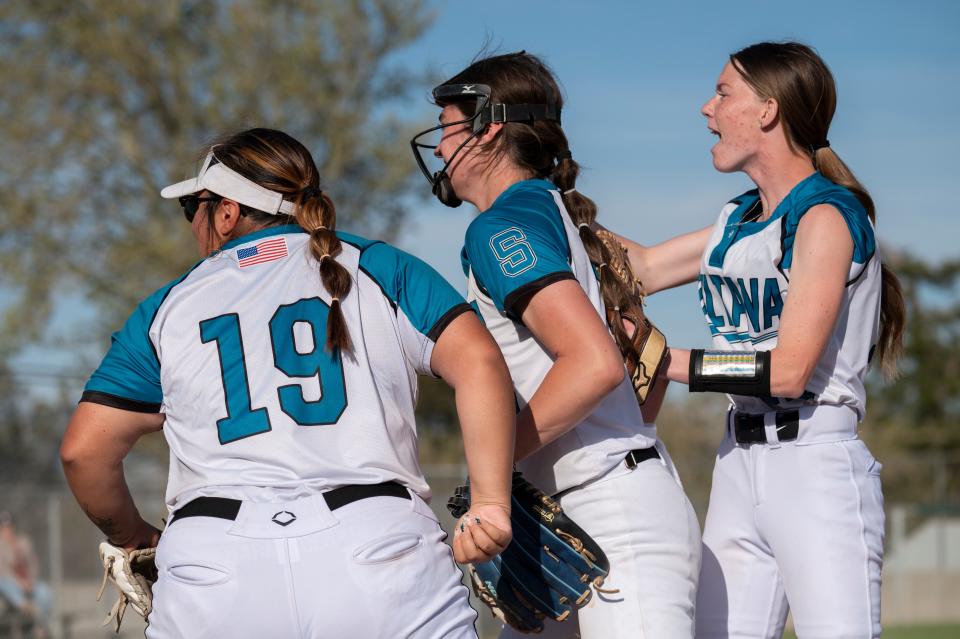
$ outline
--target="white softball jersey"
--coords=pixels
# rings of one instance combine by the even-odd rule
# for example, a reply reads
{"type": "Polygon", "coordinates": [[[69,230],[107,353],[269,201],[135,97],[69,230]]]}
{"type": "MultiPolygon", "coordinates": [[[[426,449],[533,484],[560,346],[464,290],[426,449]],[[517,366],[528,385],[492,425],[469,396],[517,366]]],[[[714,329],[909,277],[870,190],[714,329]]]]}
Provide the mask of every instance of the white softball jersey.
{"type": "Polygon", "coordinates": [[[258,501],[294,499],[350,484],[372,484],[395,480],[427,499],[431,496],[418,462],[414,413],[418,374],[430,374],[431,353],[438,336],[457,315],[471,310],[459,294],[427,264],[386,244],[338,232],[343,251],[335,259],[349,271],[354,286],[341,302],[354,349],[342,354],[325,350],[326,324],[332,300],[309,249],[309,236],[296,226],[266,228],[230,242],[142,302],[121,330],[114,334],[110,350],[86,386],[82,399],[130,410],[165,413],[164,431],[171,451],[166,501],[171,512],[199,495],[258,501]]]}
{"type": "Polygon", "coordinates": [[[803,214],[816,204],[830,204],[840,211],[854,241],[854,253],[837,322],[803,396],[798,398],[730,396],[737,410],[754,413],[813,405],[848,406],[862,419],[865,409],[864,379],[879,332],[880,266],[873,227],[864,209],[850,191],[829,181],[818,172],[796,185],[766,221],[744,222],[760,205],[759,192],[752,190],[732,200],[723,208],[704,253],[699,280],[699,296],[704,315],[712,335],[714,348],[719,350],[752,351],[770,350],[776,346],[781,314],[787,298],[796,232],[803,214]]]}
{"type": "MultiPolygon", "coordinates": [[[[475,219],[468,228],[461,257],[468,288],[467,300],[476,308],[500,347],[513,378],[518,408],[527,405],[553,364],[553,358],[524,325],[517,312],[517,305],[531,294],[556,282],[568,279],[578,282],[602,318],[606,316],[597,276],[555,185],[545,180],[531,179],[514,184],[502,193],[489,208],[475,219]]],[[[549,494],[554,494],[602,475],[621,462],[630,450],[651,447],[656,441],[655,425],[644,423],[629,380],[626,376],[619,387],[605,398],[596,409],[574,428],[519,463],[518,467],[531,482],[549,494]]]]}

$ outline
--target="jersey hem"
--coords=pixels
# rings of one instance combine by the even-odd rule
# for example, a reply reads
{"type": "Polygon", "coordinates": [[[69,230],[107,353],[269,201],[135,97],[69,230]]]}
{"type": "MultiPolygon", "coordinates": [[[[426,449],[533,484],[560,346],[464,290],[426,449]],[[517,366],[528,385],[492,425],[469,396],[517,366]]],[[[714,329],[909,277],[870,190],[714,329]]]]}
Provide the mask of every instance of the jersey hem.
{"type": "Polygon", "coordinates": [[[161,404],[145,402],[122,397],[98,391],[84,391],[79,402],[89,402],[129,411],[141,413],[160,413],[161,404]]]}
{"type": "Polygon", "coordinates": [[[446,312],[434,325],[428,332],[427,336],[429,340],[436,342],[439,337],[442,333],[452,321],[461,315],[466,312],[473,312],[473,308],[468,303],[464,302],[455,306],[446,312]]]}
{"type": "Polygon", "coordinates": [[[507,295],[504,300],[504,308],[507,316],[516,321],[522,323],[519,315],[515,313],[515,308],[518,303],[531,294],[548,286],[557,282],[570,279],[576,280],[575,275],[569,271],[548,274],[525,284],[519,287],[507,295]]]}

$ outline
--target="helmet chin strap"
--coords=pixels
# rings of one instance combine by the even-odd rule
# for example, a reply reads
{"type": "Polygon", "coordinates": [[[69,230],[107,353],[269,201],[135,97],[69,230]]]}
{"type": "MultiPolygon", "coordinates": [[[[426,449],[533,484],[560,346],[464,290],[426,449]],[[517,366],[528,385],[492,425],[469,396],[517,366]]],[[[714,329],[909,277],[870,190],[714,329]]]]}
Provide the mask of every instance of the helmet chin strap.
{"type": "Polygon", "coordinates": [[[442,204],[452,208],[457,208],[462,204],[463,200],[457,195],[447,172],[460,152],[468,143],[479,135],[479,134],[487,128],[485,126],[476,130],[463,142],[458,146],[448,160],[440,170],[434,173],[431,181],[432,185],[432,192],[442,204]]]}
{"type": "Polygon", "coordinates": [[[458,208],[463,202],[457,195],[449,178],[444,171],[438,171],[434,176],[432,192],[442,204],[452,208],[458,208]]]}

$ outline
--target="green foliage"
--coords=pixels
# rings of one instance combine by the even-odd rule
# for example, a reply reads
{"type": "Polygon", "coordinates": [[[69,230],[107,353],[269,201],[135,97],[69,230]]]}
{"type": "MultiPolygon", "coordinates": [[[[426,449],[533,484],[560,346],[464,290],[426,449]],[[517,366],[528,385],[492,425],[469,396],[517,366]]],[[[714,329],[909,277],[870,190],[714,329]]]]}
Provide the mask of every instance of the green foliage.
{"type": "Polygon", "coordinates": [[[709,393],[688,394],[685,385],[677,384],[675,390],[668,398],[656,421],[658,434],[667,447],[683,483],[683,487],[699,517],[702,525],[707,508],[717,448],[724,435],[725,414],[729,402],[725,395],[709,393]]]}
{"type": "Polygon", "coordinates": [[[461,464],[465,462],[454,393],[452,388],[440,379],[423,376],[419,378],[419,387],[416,417],[420,459],[423,464],[461,464]]]}
{"type": "Polygon", "coordinates": [[[0,157],[0,189],[4,198],[4,214],[0,219],[0,286],[17,298],[9,307],[0,334],[0,357],[43,335],[54,295],[66,291],[85,297],[99,307],[105,332],[115,327],[139,300],[194,262],[195,245],[175,203],[159,199],[159,188],[194,173],[202,145],[222,133],[257,125],[283,129],[303,141],[314,152],[326,188],[338,205],[341,227],[389,238],[403,222],[402,198],[409,194],[414,167],[406,143],[414,123],[390,113],[423,85],[421,76],[394,63],[394,54],[419,37],[431,19],[421,0],[230,0],[161,0],[156,2],[15,0],[0,3],[0,80],[5,88],[0,113],[4,152],[0,157]]]}
{"type": "Polygon", "coordinates": [[[867,416],[861,433],[876,457],[884,463],[884,491],[888,502],[921,501],[957,505],[960,492],[960,378],[960,302],[959,297],[960,259],[932,265],[910,256],[903,256],[893,264],[903,287],[907,311],[904,352],[900,365],[901,377],[888,383],[873,374],[868,380],[867,416]]]}
{"type": "Polygon", "coordinates": [[[901,366],[902,376],[880,390],[875,382],[872,398],[885,419],[905,419],[921,429],[933,426],[936,431],[917,439],[918,447],[925,448],[931,445],[960,447],[960,433],[955,429],[939,429],[939,425],[949,422],[955,424],[960,420],[960,304],[958,280],[960,273],[960,259],[932,265],[911,257],[904,257],[897,262],[896,270],[903,286],[908,318],[905,334],[905,348],[901,366]]]}
{"type": "Polygon", "coordinates": [[[60,438],[74,404],[65,386],[61,388],[59,394],[55,397],[43,400],[24,401],[24,395],[10,369],[0,362],[0,482],[43,484],[56,483],[61,476],[58,451],[60,438]]]}

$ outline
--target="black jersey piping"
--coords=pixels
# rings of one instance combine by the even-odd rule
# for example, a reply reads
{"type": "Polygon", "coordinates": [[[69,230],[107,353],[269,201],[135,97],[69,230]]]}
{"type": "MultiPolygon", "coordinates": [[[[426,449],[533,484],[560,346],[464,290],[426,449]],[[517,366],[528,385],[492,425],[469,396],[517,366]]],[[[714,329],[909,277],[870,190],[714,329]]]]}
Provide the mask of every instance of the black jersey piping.
{"type": "Polygon", "coordinates": [[[358,265],[358,270],[365,274],[379,289],[383,295],[388,301],[391,307],[395,314],[398,308],[398,304],[390,296],[378,280],[364,267],[358,265]]]}
{"type": "MultiPolygon", "coordinates": [[[[781,257],[777,264],[777,269],[789,284],[790,279],[783,269],[783,263],[785,252],[785,240],[787,216],[784,216],[781,223],[780,246],[781,257]]],[[[867,259],[864,263],[863,267],[855,277],[845,283],[845,289],[856,283],[863,275],[866,271],[869,264],[876,254],[876,249],[867,259]]]]}
{"type": "Polygon", "coordinates": [[[876,251],[873,252],[867,259],[864,263],[859,273],[851,280],[846,283],[844,287],[849,287],[856,283],[865,273],[870,262],[874,258],[876,251]]]}
{"type": "Polygon", "coordinates": [[[159,355],[153,342],[149,336],[149,331],[155,321],[160,309],[175,287],[182,283],[198,268],[210,258],[205,258],[195,264],[177,280],[171,283],[158,304],[151,317],[150,321],[147,325],[147,339],[157,363],[158,370],[160,366],[159,355]]]}
{"type": "Polygon", "coordinates": [[[338,240],[355,248],[362,254],[366,249],[377,244],[386,244],[379,240],[371,240],[370,243],[363,246],[356,242],[351,241],[343,237],[338,233],[336,233],[338,240]]]}
{"type": "Polygon", "coordinates": [[[777,264],[777,269],[783,276],[789,284],[789,277],[785,272],[783,268],[783,263],[785,256],[785,243],[787,215],[784,215],[781,220],[780,249],[781,256],[777,264]]]}

